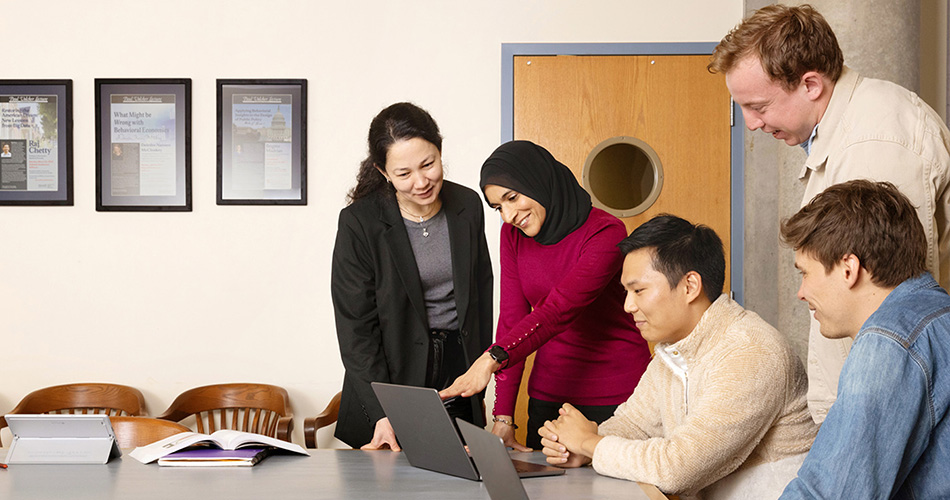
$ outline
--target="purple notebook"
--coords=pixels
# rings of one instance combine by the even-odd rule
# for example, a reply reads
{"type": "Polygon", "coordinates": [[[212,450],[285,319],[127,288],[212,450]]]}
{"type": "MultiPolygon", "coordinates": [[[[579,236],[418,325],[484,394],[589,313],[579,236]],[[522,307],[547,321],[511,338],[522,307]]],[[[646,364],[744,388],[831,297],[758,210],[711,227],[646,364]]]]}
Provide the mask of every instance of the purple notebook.
{"type": "Polygon", "coordinates": [[[194,448],[173,453],[159,459],[158,464],[164,466],[253,466],[268,455],[270,448],[243,448],[235,450],[224,450],[216,448],[194,448]]]}

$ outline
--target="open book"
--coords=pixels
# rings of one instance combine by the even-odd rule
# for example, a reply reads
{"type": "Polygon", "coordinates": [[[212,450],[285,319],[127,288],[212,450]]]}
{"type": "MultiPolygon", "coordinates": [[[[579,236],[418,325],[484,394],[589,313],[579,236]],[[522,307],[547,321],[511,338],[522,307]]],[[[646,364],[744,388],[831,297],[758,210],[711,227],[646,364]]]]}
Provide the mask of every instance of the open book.
{"type": "Polygon", "coordinates": [[[143,463],[147,464],[165,456],[194,445],[210,445],[226,450],[233,450],[245,447],[272,447],[304,455],[310,455],[305,449],[295,444],[263,435],[233,430],[219,430],[210,435],[191,432],[180,433],[148,445],[135,448],[129,455],[143,463]]]}

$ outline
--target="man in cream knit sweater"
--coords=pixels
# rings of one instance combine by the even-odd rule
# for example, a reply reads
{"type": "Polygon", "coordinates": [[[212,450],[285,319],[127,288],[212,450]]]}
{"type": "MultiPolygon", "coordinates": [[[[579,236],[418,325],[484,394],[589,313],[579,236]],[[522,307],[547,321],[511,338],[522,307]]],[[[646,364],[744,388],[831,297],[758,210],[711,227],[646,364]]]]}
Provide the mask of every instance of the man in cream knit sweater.
{"type": "Polygon", "coordinates": [[[653,484],[665,492],[680,494],[683,498],[728,499],[775,499],[794,476],[818,431],[806,408],[806,375],[802,364],[780,333],[755,314],[745,310],[722,292],[726,267],[721,241],[712,229],[669,215],[661,215],[640,226],[618,246],[626,254],[621,280],[628,293],[624,308],[633,316],[644,338],[655,343],[655,355],[630,399],[618,407],[613,417],[599,426],[587,420],[578,410],[565,403],[558,420],[549,422],[539,430],[548,463],[568,467],[591,463],[600,474],[653,484]]]}

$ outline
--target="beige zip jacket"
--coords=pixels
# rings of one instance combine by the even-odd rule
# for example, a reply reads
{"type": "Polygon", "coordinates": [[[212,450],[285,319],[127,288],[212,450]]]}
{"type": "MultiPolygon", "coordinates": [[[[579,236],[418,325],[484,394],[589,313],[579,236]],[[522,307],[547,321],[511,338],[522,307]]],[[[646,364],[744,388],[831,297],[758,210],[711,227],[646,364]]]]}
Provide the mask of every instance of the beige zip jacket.
{"type": "MultiPolygon", "coordinates": [[[[866,78],[846,67],[836,83],[828,106],[818,125],[808,158],[800,173],[800,178],[805,184],[804,205],[829,186],[855,179],[892,182],[915,204],[924,228],[928,244],[927,264],[933,275],[946,290],[950,284],[950,138],[950,132],[938,114],[915,94],[891,82],[866,78]]],[[[851,339],[828,340],[819,333],[817,322],[812,318],[809,336],[808,372],[809,380],[808,402],[813,418],[820,424],[836,398],[838,378],[851,345],[851,339]]]]}

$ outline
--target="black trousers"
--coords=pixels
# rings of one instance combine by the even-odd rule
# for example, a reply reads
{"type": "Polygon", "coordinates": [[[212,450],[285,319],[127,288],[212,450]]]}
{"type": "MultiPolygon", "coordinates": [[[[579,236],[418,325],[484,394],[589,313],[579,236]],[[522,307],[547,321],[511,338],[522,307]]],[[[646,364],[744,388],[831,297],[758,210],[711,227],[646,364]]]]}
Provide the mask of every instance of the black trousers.
{"type": "MultiPolygon", "coordinates": [[[[440,390],[450,386],[458,376],[462,375],[467,369],[461,337],[458,330],[431,330],[429,340],[429,347],[426,380],[426,387],[434,388],[440,390]]],[[[460,418],[474,424],[473,415],[473,406],[471,398],[456,397],[443,403],[452,419],[460,418]]]]}
{"type": "MultiPolygon", "coordinates": [[[[528,410],[528,417],[526,446],[539,451],[542,447],[538,430],[543,426],[545,421],[556,420],[559,416],[558,410],[562,407],[563,402],[550,402],[529,397],[528,410]]],[[[599,424],[612,416],[618,405],[574,405],[586,418],[599,424]]]]}

